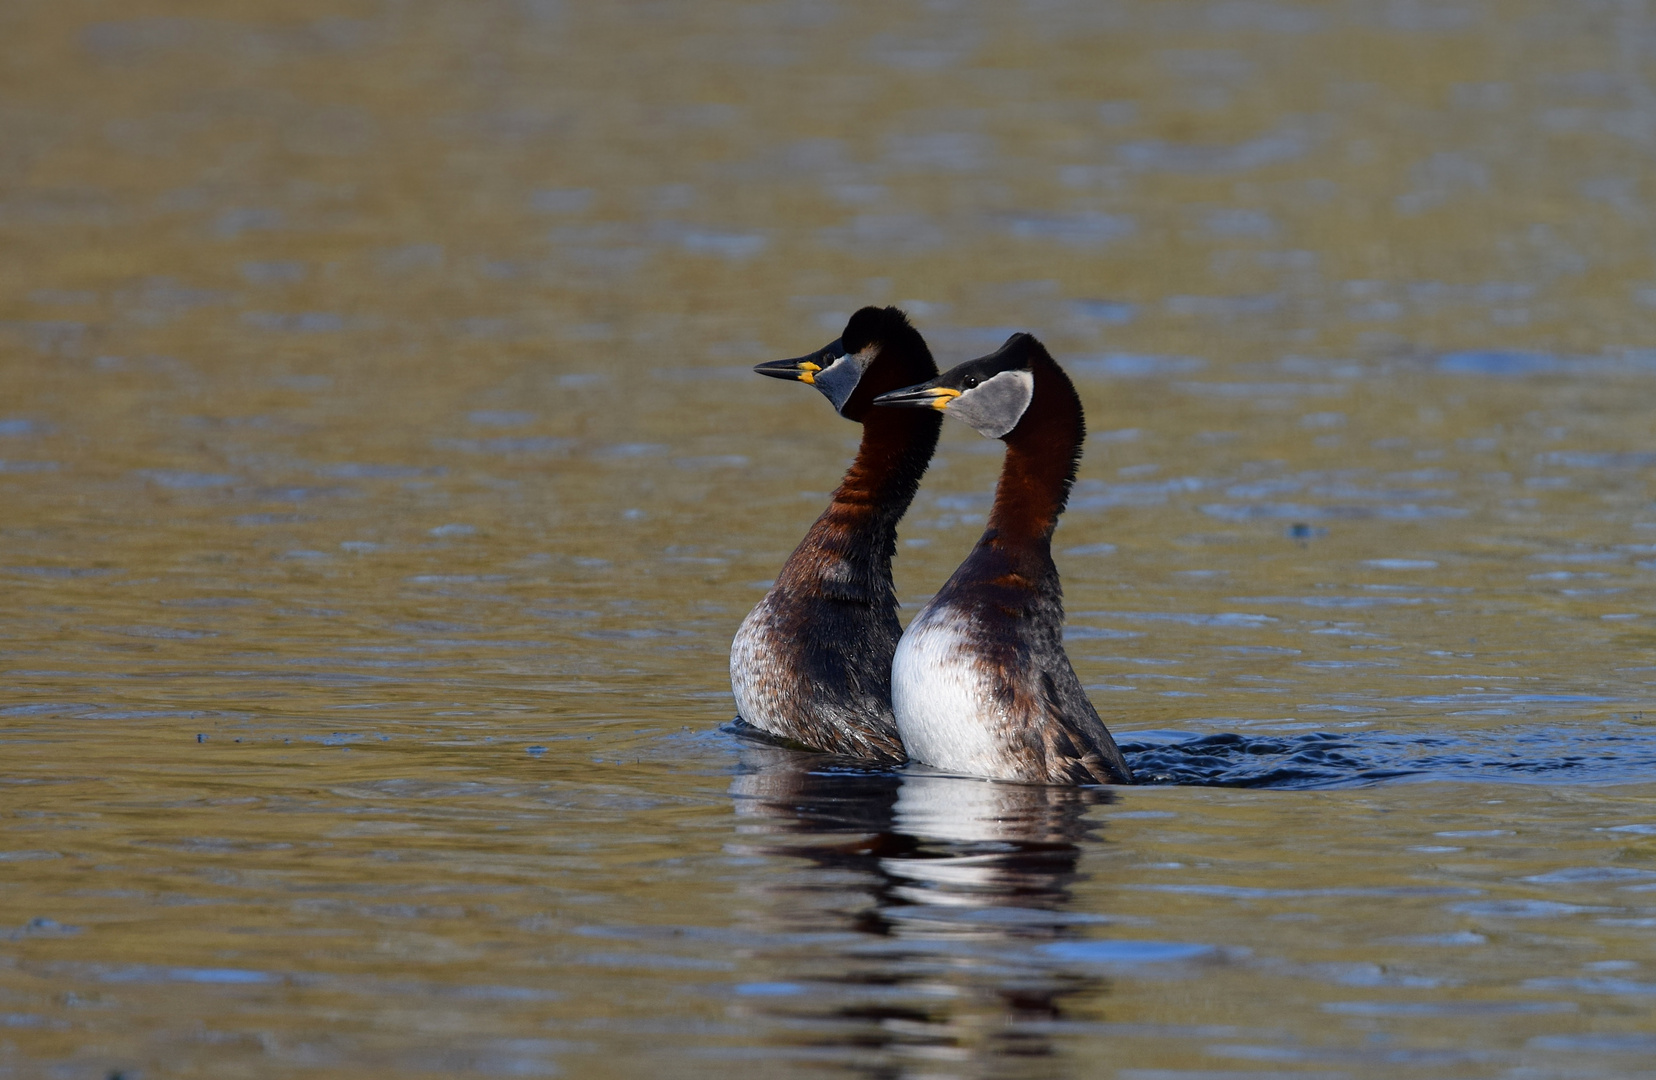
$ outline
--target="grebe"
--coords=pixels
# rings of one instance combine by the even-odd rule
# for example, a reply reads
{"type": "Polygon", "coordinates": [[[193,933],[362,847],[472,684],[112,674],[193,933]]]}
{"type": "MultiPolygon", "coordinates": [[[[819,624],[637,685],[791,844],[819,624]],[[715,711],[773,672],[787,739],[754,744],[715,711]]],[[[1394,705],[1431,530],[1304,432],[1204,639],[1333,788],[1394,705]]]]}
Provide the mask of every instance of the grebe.
{"type": "Polygon", "coordinates": [[[899,764],[905,757],[890,703],[892,657],[902,632],[891,574],[897,525],[913,498],[934,451],[941,425],[940,414],[871,409],[875,396],[935,375],[938,370],[924,341],[900,309],[866,307],[853,314],[840,338],[809,356],[757,365],[756,373],[812,384],[828,398],[842,416],[864,424],[859,452],[830,502],[781,569],[772,588],[741,624],[730,651],[731,682],[741,719],[768,734],[811,749],[899,764]]]}
{"type": "Polygon", "coordinates": [[[1002,780],[1049,784],[1133,783],[1132,772],[1082,688],[1063,648],[1063,607],[1059,576],[1051,556],[1051,538],[1077,472],[1085,432],[1082,405],[1072,383],[1036,338],[1020,332],[993,354],[962,364],[929,381],[878,397],[875,404],[941,411],[1006,444],[1006,456],[986,530],[970,555],[908,627],[895,653],[892,683],[893,706],[903,744],[912,759],[949,771],[1002,780]]]}

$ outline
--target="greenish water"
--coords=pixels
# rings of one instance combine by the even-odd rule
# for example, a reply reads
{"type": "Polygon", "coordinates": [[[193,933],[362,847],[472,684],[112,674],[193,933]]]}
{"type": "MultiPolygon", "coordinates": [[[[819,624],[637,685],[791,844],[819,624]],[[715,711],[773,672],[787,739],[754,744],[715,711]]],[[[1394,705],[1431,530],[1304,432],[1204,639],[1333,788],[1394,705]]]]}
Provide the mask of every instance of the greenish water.
{"type": "MultiPolygon", "coordinates": [[[[1656,142],[1656,11],[1633,3],[375,3],[10,3],[0,6],[0,1064],[0,1077],[478,1076],[1263,1077],[1639,1077],[1656,1061],[1656,734],[1644,715],[1656,677],[1656,443],[1656,237],[1649,164],[1656,142]],[[1102,794],[848,771],[729,736],[728,640],[837,482],[858,434],[808,391],[752,376],[752,363],[817,348],[863,303],[901,303],[947,366],[1034,330],[1077,378],[1093,433],[1058,541],[1076,670],[1139,771],[1164,783],[1102,794]]],[[[897,586],[911,614],[977,539],[1001,448],[953,426],[902,531],[897,586]]]]}

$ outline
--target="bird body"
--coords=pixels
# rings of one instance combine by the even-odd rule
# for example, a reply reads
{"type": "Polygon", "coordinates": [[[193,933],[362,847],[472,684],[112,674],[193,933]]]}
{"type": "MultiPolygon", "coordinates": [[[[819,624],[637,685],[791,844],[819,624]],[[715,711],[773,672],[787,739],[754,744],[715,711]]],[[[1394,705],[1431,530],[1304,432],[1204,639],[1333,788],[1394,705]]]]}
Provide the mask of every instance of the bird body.
{"type": "Polygon", "coordinates": [[[894,653],[891,699],[899,733],[909,757],[941,769],[1002,780],[1051,784],[1132,783],[1132,772],[1083,690],[1063,648],[1063,605],[1060,579],[1051,555],[1051,539],[1074,480],[1085,432],[1081,404],[1071,382],[1034,337],[1020,333],[994,354],[963,364],[931,381],[883,396],[876,404],[930,409],[963,418],[981,433],[1004,440],[1008,449],[986,530],[964,562],[912,622],[894,653]]]}
{"type": "Polygon", "coordinates": [[[761,373],[805,382],[823,391],[843,416],[863,423],[863,436],[856,458],[825,509],[781,569],[772,588],[741,624],[731,647],[730,673],[740,719],[775,738],[807,748],[895,764],[905,759],[890,701],[892,658],[901,635],[891,571],[898,523],[910,505],[936,445],[941,419],[938,415],[871,409],[874,396],[936,373],[936,366],[920,335],[897,308],[864,308],[853,316],[841,338],[808,357],[758,366],[761,373]]]}

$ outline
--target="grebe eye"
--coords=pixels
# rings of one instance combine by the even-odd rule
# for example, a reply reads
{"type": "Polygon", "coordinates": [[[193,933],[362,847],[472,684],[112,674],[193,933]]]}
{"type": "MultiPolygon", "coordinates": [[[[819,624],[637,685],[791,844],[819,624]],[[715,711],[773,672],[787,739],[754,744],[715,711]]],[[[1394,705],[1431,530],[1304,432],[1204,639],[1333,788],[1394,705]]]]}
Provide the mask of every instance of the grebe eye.
{"type": "Polygon", "coordinates": [[[976,388],[979,384],[979,379],[974,375],[969,375],[963,379],[963,385],[964,389],[969,390],[976,388]]]}

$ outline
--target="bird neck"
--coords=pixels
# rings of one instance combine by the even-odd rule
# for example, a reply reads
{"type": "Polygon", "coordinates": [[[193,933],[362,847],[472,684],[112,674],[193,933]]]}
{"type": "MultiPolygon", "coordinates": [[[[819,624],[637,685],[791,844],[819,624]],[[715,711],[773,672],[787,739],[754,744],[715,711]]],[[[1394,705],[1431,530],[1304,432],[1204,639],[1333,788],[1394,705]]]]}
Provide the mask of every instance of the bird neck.
{"type": "Polygon", "coordinates": [[[933,411],[874,409],[864,419],[863,435],[856,457],[834,493],[824,518],[831,517],[846,532],[866,535],[870,531],[888,541],[881,547],[894,549],[896,526],[911,504],[934,451],[941,427],[942,415],[933,411]]]}
{"type": "Polygon", "coordinates": [[[1003,544],[1036,545],[1046,551],[1077,474],[1085,433],[1084,415],[1079,397],[1062,370],[1048,359],[1035,370],[1035,390],[1020,422],[1004,439],[1007,449],[987,529],[1003,544]]]}
{"type": "Polygon", "coordinates": [[[891,561],[896,551],[896,527],[914,497],[935,448],[941,423],[941,413],[904,410],[875,410],[865,419],[863,437],[856,457],[822,513],[783,568],[777,582],[791,590],[865,598],[885,607],[895,606],[891,582],[891,561]]]}

